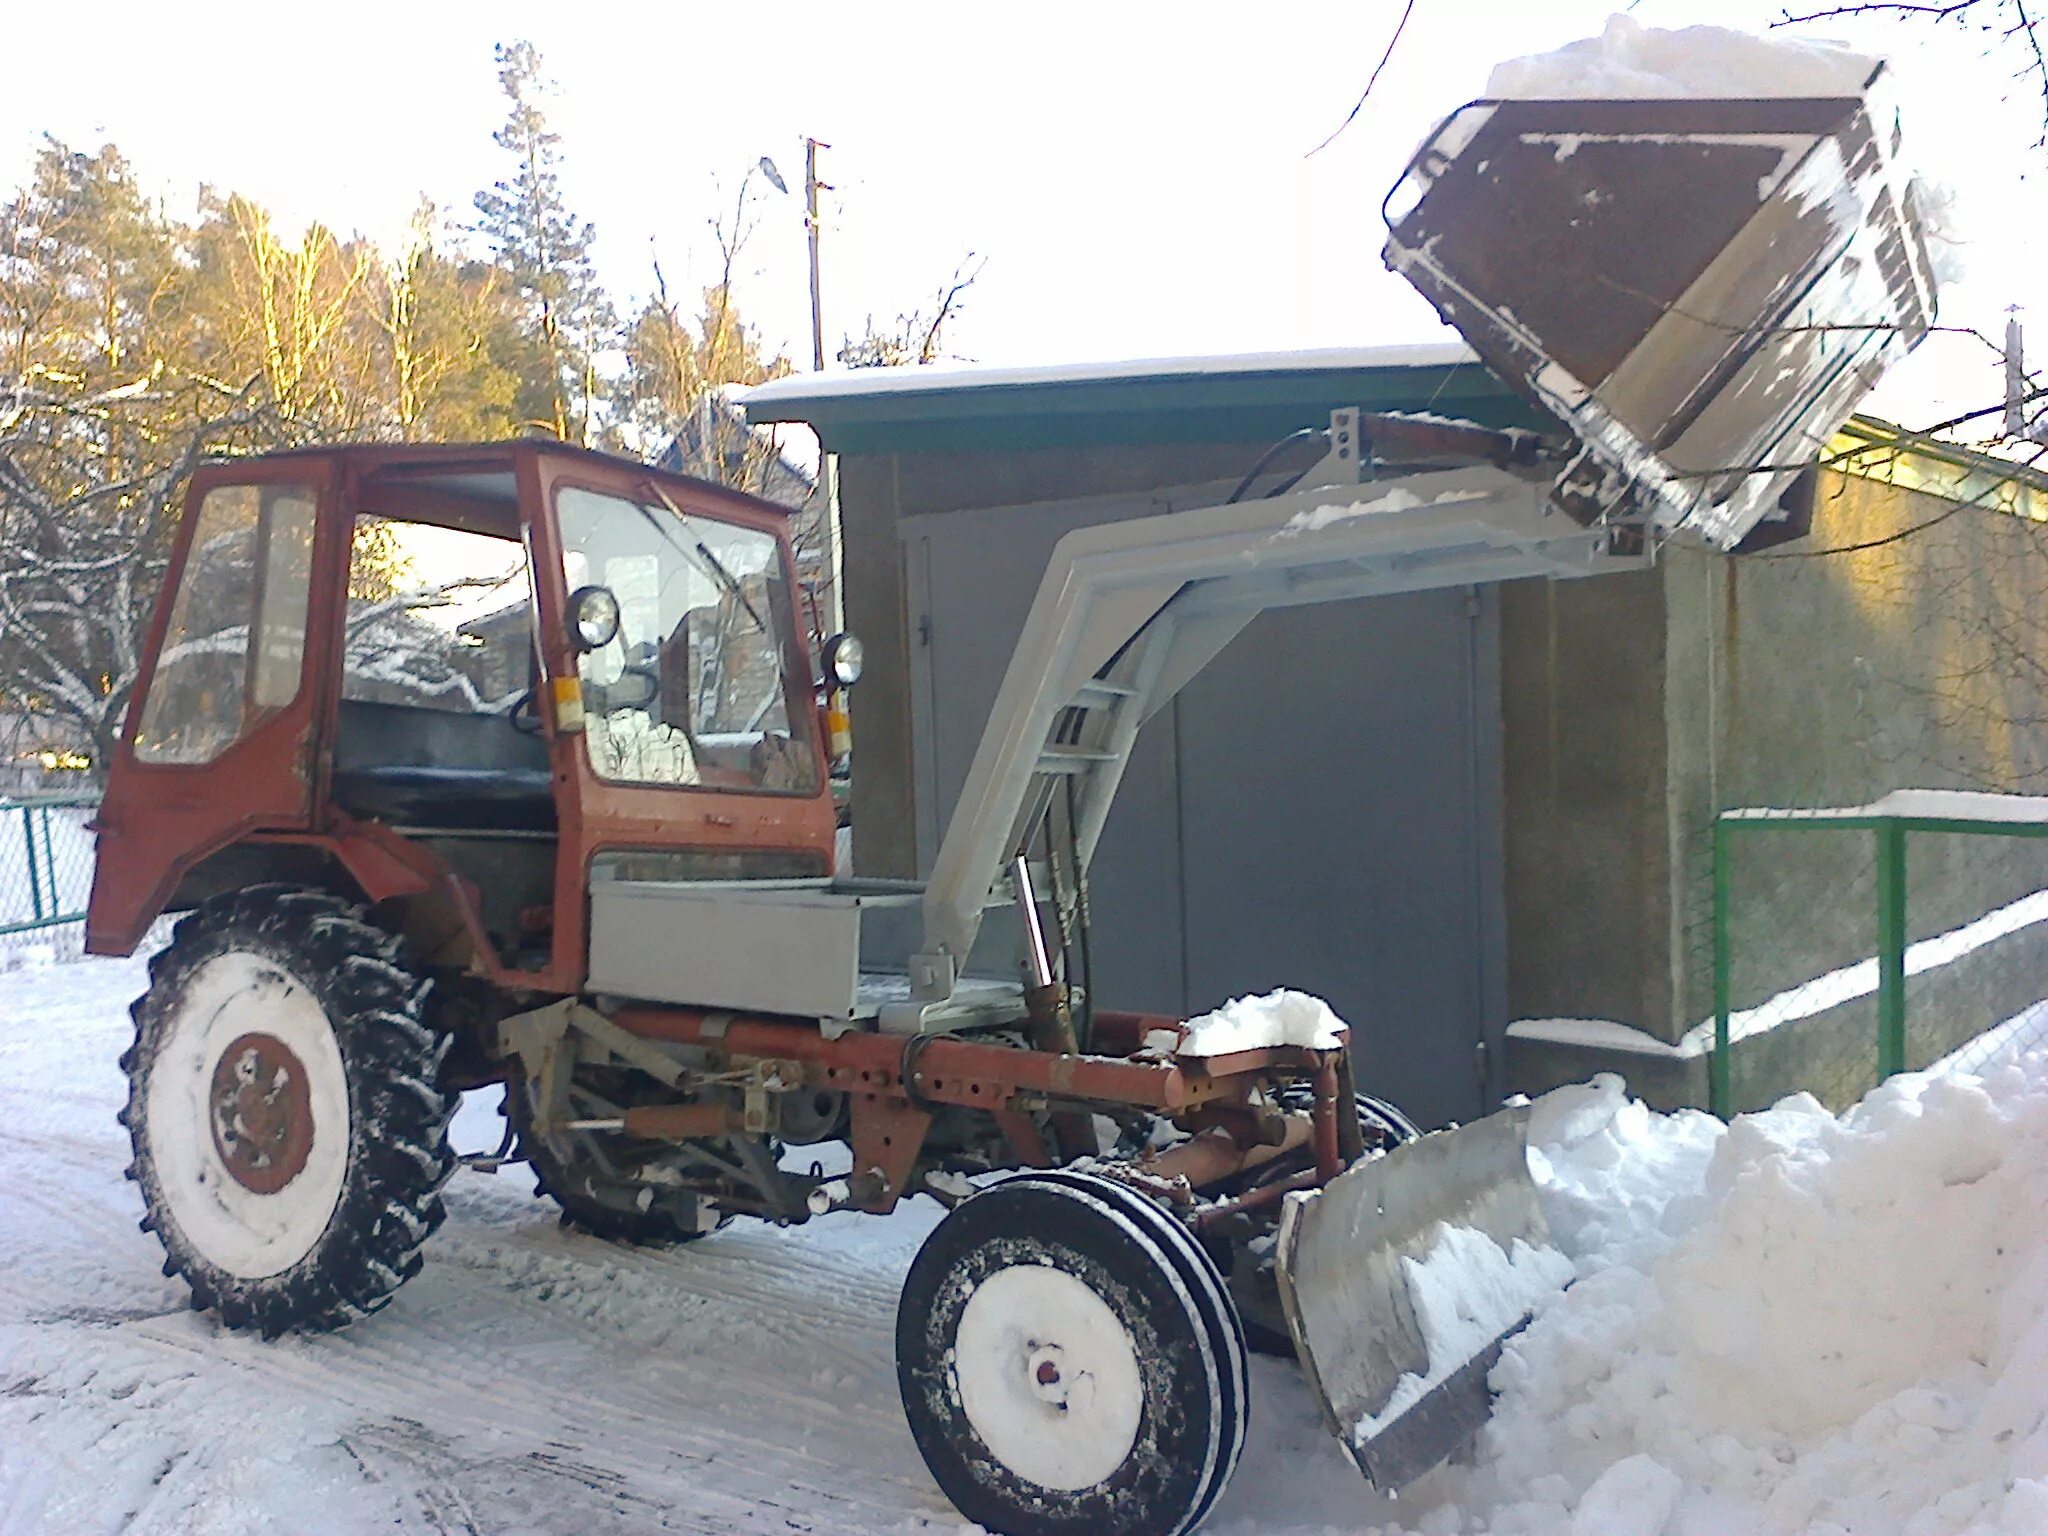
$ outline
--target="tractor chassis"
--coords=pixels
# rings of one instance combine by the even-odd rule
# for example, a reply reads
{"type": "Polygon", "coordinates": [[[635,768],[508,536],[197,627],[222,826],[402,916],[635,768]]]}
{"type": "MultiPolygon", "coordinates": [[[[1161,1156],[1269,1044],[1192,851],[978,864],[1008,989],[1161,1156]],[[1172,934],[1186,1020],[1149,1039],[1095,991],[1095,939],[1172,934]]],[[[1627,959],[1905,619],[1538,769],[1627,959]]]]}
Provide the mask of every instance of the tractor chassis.
{"type": "Polygon", "coordinates": [[[756,1214],[791,1223],[841,1208],[886,1215],[905,1197],[923,1191],[950,1205],[969,1192],[960,1175],[1009,1168],[1046,1169],[1087,1157],[1106,1172],[1095,1116],[1125,1125],[1167,1120],[1189,1139],[1116,1169],[1199,1227],[1274,1207],[1288,1190],[1320,1187],[1363,1154],[1363,1134],[1353,1112],[1354,1087],[1347,1049],[1261,1048],[1206,1058],[1175,1058],[1143,1044],[1156,1031],[1177,1029],[1177,1019],[1101,1010],[1093,1021],[1094,1052],[1050,1052],[1002,1038],[823,1031],[815,1022],[630,1004],[604,1012],[573,998],[507,1018],[498,1027],[500,1049],[535,1087],[541,1129],[620,1134],[637,1142],[760,1144],[780,1131],[780,1107],[792,1093],[820,1092],[843,1097],[852,1168],[841,1177],[775,1169],[756,1214]],[[619,1062],[668,1091],[659,1101],[626,1104],[595,1119],[571,1106],[566,1082],[576,1063],[594,1058],[619,1062]],[[1311,1148],[1310,1166],[1197,1210],[1195,1198],[1288,1150],[1311,1148]],[[1273,1089],[1299,1083],[1309,1091],[1307,1115],[1277,1109],[1273,1089]],[[953,1132],[935,1149],[929,1135],[942,1115],[953,1132]]]}

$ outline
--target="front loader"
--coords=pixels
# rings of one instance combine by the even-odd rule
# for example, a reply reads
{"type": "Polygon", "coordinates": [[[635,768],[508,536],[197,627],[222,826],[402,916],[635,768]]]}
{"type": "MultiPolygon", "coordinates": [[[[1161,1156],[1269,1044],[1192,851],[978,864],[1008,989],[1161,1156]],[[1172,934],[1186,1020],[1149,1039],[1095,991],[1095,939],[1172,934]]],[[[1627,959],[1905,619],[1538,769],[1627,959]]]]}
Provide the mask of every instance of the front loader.
{"type": "Polygon", "coordinates": [[[951,1209],[911,1266],[896,1321],[908,1425],[938,1484],[966,1516],[1005,1536],[1168,1536],[1201,1523],[1235,1467],[1248,1416],[1247,1336],[1292,1347],[1360,1470],[1391,1489],[1459,1450],[1487,1411],[1486,1371],[1528,1309],[1511,1287],[1475,1339],[1436,1327],[1427,1297],[1479,1271],[1555,1285],[1517,1110],[1425,1136],[1380,1100],[1328,1011],[1287,995],[1192,1022],[1114,1010],[1083,986],[1088,871],[1140,726],[1265,609],[1500,580],[1642,570],[1674,536],[1733,551],[1799,531],[1798,479],[1879,372],[1932,324],[1934,291],[1889,118],[1865,100],[1475,103],[1439,129],[1390,200],[1388,257],[1546,417],[1540,432],[1338,410],[1319,463],[1282,491],[1068,534],[1045,573],[927,883],[837,873],[822,696],[855,680],[857,651],[806,644],[800,567],[778,510],[731,491],[557,444],[339,448],[212,463],[197,472],[101,815],[88,947],[129,953],[162,911],[184,911],[137,1007],[126,1111],[146,1217],[198,1305],[263,1333],[336,1326],[387,1304],[441,1219],[455,1094],[503,1082],[507,1143],[571,1220],[620,1240],[681,1243],[743,1215],[782,1223],[929,1194],[951,1209]]]}

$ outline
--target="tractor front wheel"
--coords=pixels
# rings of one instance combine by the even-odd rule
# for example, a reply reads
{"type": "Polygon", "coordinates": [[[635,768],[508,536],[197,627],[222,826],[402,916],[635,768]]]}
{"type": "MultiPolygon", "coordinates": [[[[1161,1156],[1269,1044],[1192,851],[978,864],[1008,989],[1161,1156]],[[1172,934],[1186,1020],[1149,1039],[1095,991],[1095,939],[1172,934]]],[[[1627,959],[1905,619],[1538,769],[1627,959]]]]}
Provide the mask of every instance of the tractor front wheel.
{"type": "Polygon", "coordinates": [[[1084,1176],[1049,1174],[1009,1179],[964,1202],[932,1233],[911,1267],[898,1310],[898,1382],[912,1433],[935,1480],[964,1516],[1001,1536],[1181,1536],[1201,1522],[1228,1480],[1243,1444],[1247,1405],[1244,1347],[1231,1304],[1207,1260],[1183,1228],[1124,1186],[1084,1176]]]}
{"type": "Polygon", "coordinates": [[[129,1130],[145,1217],[166,1251],[165,1273],[185,1276],[195,1308],[213,1309],[228,1326],[279,1332],[335,1328],[379,1308],[420,1266],[420,1247],[445,1216],[439,1192],[453,1165],[446,1130],[457,1100],[436,1081],[446,1040],[423,1022],[424,984],[404,968],[398,940],[365,921],[359,908],[330,893],[262,884],[208,900],[180,922],[169,945],[152,959],[150,988],[133,1006],[137,1041],[122,1059],[131,1090],[121,1118],[129,1130]]]}

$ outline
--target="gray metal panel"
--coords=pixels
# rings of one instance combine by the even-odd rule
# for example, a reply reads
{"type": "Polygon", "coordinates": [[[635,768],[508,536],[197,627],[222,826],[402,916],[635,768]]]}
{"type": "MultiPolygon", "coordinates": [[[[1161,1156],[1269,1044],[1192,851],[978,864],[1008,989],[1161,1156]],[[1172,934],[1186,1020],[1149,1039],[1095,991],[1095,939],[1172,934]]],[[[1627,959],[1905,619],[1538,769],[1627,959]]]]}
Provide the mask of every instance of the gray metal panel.
{"type": "Polygon", "coordinates": [[[841,1020],[856,1016],[861,968],[861,914],[863,906],[915,906],[916,890],[884,892],[818,882],[705,883],[600,881],[591,886],[589,990],[633,999],[841,1020]]]}
{"type": "Polygon", "coordinates": [[[1185,897],[1190,1005],[1201,1010],[1245,992],[1292,985],[1324,997],[1351,1024],[1360,1087],[1393,1099],[1427,1125],[1483,1112],[1480,1044],[1497,1001],[1484,981],[1499,946],[1498,928],[1485,923],[1483,887],[1500,881],[1477,790],[1498,772],[1480,761],[1499,744],[1478,739],[1474,717],[1496,707],[1476,697],[1473,597],[1468,589],[1393,596],[1262,614],[1183,695],[1180,791],[1188,837],[1185,897]]]}

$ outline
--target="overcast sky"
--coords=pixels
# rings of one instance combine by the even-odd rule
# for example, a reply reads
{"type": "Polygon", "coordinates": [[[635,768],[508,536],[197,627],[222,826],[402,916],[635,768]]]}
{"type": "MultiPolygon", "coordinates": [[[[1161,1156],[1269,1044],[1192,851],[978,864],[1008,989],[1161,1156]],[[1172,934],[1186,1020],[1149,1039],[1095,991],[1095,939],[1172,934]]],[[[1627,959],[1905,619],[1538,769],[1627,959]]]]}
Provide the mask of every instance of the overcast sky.
{"type": "MultiPolygon", "coordinates": [[[[372,0],[316,11],[272,4],[42,6],[8,18],[9,85],[0,95],[0,155],[18,180],[45,131],[83,147],[111,137],[176,211],[188,211],[201,180],[254,197],[292,227],[314,216],[395,243],[423,193],[456,219],[508,165],[489,137],[504,115],[490,50],[499,39],[530,37],[561,87],[550,116],[565,140],[567,192],[597,228],[599,265],[615,293],[644,294],[658,254],[673,286],[702,284],[716,267],[708,220],[756,159],[773,156],[796,196],[768,196],[742,262],[742,305],[772,344],[809,363],[801,193],[803,135],[829,140],[825,277],[828,353],[842,333],[923,302],[969,250],[988,260],[949,344],[975,361],[1006,364],[1357,345],[1441,337],[1433,311],[1380,265],[1380,199],[1433,121],[1480,92],[1493,62],[1597,32],[1617,0],[1419,0],[1398,51],[1359,117],[1324,151],[1308,154],[1345,116],[1385,45],[1403,0],[1243,3],[827,4],[393,4],[372,0]]],[[[1979,37],[1922,26],[1836,23],[1805,30],[1892,54],[1905,68],[1909,135],[1959,191],[1970,276],[1944,299],[1944,319],[1999,331],[2007,304],[2030,304],[2036,354],[2048,359],[2048,286],[2037,255],[2048,220],[2038,89],[1979,37]]],[[[1923,348],[1877,405],[1914,420],[1998,398],[1998,360],[1974,340],[1942,337],[1923,348]]],[[[1764,24],[1779,8],[1746,0],[1637,0],[1632,14],[1646,25],[1764,24]]]]}

